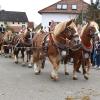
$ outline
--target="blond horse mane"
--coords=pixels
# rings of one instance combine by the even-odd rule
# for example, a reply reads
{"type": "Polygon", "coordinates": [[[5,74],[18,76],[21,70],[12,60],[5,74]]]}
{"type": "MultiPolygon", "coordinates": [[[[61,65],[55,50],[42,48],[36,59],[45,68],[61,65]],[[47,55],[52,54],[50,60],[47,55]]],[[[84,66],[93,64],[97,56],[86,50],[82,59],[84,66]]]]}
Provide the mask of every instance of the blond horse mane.
{"type": "Polygon", "coordinates": [[[58,35],[65,30],[65,28],[69,27],[76,28],[77,31],[77,29],[75,23],[74,24],[73,20],[69,21],[62,22],[56,25],[53,33],[55,33],[53,34],[57,36],[58,35]],[[70,21],[70,25],[69,23],[70,21]],[[68,25],[67,26],[67,24],[68,24],[68,25]]]}
{"type": "Polygon", "coordinates": [[[94,27],[99,29],[99,28],[98,24],[94,21],[92,21],[83,26],[83,28],[82,28],[80,36],[82,36],[82,35],[89,24],[90,27],[94,27]]]}
{"type": "Polygon", "coordinates": [[[87,27],[88,23],[87,24],[83,26],[81,31],[80,35],[81,37],[87,27]]]}
{"type": "Polygon", "coordinates": [[[62,22],[56,25],[54,31],[54,35],[58,35],[59,34],[63,31],[64,31],[65,27],[66,27],[67,21],[63,22],[62,22]]]}

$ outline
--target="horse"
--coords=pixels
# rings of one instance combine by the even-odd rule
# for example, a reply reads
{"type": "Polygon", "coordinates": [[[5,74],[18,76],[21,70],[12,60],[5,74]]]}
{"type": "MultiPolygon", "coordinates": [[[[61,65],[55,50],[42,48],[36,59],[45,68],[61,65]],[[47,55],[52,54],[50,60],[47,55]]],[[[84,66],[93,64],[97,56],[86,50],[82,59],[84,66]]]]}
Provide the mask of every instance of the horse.
{"type": "Polygon", "coordinates": [[[33,56],[34,71],[36,75],[39,74],[40,74],[43,60],[44,60],[46,56],[47,58],[48,56],[49,60],[53,66],[52,68],[51,77],[53,80],[57,80],[59,79],[58,74],[59,65],[61,60],[61,56],[64,49],[65,50],[68,48],[73,47],[79,44],[79,39],[78,37],[78,40],[75,38],[77,38],[76,35],[78,36],[77,33],[77,29],[76,24],[75,24],[73,19],[69,21],[62,22],[56,25],[53,33],[48,32],[50,33],[41,32],[37,33],[33,38],[33,48],[34,46],[33,53],[34,51],[33,56]],[[74,43],[73,41],[78,41],[74,43]],[[76,43],[78,44],[75,44],[76,43]]]}
{"type": "Polygon", "coordinates": [[[19,57],[18,56],[20,51],[21,51],[22,65],[25,65],[25,52],[26,50],[27,57],[27,63],[29,60],[28,59],[30,59],[28,56],[32,57],[30,56],[31,54],[31,50],[30,49],[32,45],[30,37],[30,32],[28,31],[26,32],[25,32],[15,35],[12,40],[13,51],[14,57],[14,62],[17,64],[19,61],[19,57]],[[29,51],[30,51],[30,52],[29,53],[29,51]]]}
{"type": "Polygon", "coordinates": [[[89,72],[91,65],[91,54],[93,47],[93,42],[96,35],[97,34],[99,33],[99,29],[98,25],[95,21],[91,21],[89,22],[85,25],[83,26],[80,34],[79,35],[81,41],[81,45],[80,48],[75,50],[71,49],[69,51],[69,55],[66,55],[65,59],[64,57],[65,72],[65,74],[68,73],[66,69],[66,65],[68,61],[69,56],[70,57],[73,58],[74,69],[73,74],[73,79],[76,80],[78,79],[76,73],[76,72],[80,72],[79,69],[82,64],[83,74],[85,79],[87,80],[89,78],[88,74],[89,76],[89,72]]]}
{"type": "Polygon", "coordinates": [[[1,49],[0,53],[1,53],[5,52],[4,53],[6,57],[8,53],[9,55],[9,50],[11,49],[10,44],[11,40],[13,36],[13,32],[11,30],[7,30],[6,32],[5,30],[5,33],[0,35],[0,51],[1,49]],[[3,50],[4,51],[2,51],[2,50],[3,50]]]}

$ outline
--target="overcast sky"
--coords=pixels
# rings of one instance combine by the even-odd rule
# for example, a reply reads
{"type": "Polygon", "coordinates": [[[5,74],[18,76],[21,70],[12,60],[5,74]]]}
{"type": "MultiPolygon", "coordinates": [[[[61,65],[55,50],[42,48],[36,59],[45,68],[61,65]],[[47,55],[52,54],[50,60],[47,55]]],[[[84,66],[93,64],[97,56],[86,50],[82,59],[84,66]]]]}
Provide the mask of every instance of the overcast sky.
{"type": "MultiPolygon", "coordinates": [[[[42,15],[38,14],[38,11],[54,3],[58,1],[61,1],[59,0],[0,0],[0,9],[3,9],[9,11],[19,11],[26,12],[26,13],[28,17],[29,21],[33,21],[37,24],[39,24],[41,21],[41,16],[42,15]]],[[[84,0],[85,2],[90,3],[90,0],[84,0]]]]}

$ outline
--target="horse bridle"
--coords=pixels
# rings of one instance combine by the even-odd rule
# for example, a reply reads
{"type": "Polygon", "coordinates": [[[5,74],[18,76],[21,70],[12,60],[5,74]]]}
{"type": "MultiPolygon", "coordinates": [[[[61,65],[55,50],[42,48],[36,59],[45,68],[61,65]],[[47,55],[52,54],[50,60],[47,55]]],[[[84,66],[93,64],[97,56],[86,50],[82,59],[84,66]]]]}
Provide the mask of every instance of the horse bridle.
{"type": "Polygon", "coordinates": [[[66,29],[62,32],[60,33],[62,34],[66,35],[64,36],[69,38],[60,37],[59,38],[65,41],[65,44],[61,45],[63,44],[61,43],[57,41],[56,40],[54,35],[53,38],[53,39],[56,45],[60,45],[60,47],[66,48],[73,49],[73,51],[77,51],[75,50],[80,49],[80,46],[77,47],[79,48],[74,49],[69,47],[69,44],[74,37],[75,39],[76,35],[72,32],[74,31],[70,28],[69,27],[65,28],[66,29]],[[67,35],[66,33],[71,33],[67,35]],[[67,44],[68,44],[68,45],[67,46],[67,44]]]}

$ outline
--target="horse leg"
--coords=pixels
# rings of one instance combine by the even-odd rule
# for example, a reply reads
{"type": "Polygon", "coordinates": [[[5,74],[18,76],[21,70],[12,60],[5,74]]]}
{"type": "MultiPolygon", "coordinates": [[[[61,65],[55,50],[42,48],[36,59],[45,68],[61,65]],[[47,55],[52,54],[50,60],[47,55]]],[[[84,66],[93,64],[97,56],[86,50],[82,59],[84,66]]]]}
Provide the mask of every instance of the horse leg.
{"type": "Polygon", "coordinates": [[[39,75],[41,71],[40,70],[38,65],[40,65],[38,63],[40,62],[35,62],[34,65],[34,69],[35,75],[39,75]]]}
{"type": "Polygon", "coordinates": [[[78,64],[76,71],[77,73],[81,73],[80,69],[79,71],[81,64],[81,60],[79,59],[77,63],[78,63],[77,66],[78,64]]]}
{"type": "Polygon", "coordinates": [[[86,59],[83,59],[82,63],[83,73],[85,79],[88,80],[88,75],[86,69],[86,65],[85,67],[86,63],[86,59]]]}
{"type": "Polygon", "coordinates": [[[14,49],[15,48],[11,47],[11,58],[15,57],[14,56],[13,53],[14,51],[14,49]]]}
{"type": "Polygon", "coordinates": [[[86,62],[86,70],[87,68],[86,72],[88,76],[89,74],[90,68],[92,64],[91,63],[91,59],[87,59],[86,62]]]}
{"type": "Polygon", "coordinates": [[[38,60],[38,61],[34,63],[34,71],[36,75],[39,75],[41,73],[42,61],[43,60],[38,60]]]}
{"type": "Polygon", "coordinates": [[[30,51],[26,50],[27,60],[25,61],[29,62],[29,52],[30,51]]]}
{"type": "Polygon", "coordinates": [[[30,54],[29,57],[28,68],[32,68],[32,58],[30,54]]]}
{"type": "Polygon", "coordinates": [[[4,54],[4,48],[2,43],[0,46],[0,55],[3,54],[4,54]]]}
{"type": "Polygon", "coordinates": [[[39,65],[40,61],[39,54],[40,54],[38,49],[36,49],[36,51],[35,49],[32,57],[33,59],[32,58],[34,66],[34,71],[36,75],[40,74],[41,70],[40,72],[40,63],[39,65]]]}
{"type": "Polygon", "coordinates": [[[50,60],[53,66],[53,68],[51,74],[51,78],[56,81],[57,80],[59,79],[58,75],[58,71],[60,62],[60,57],[58,56],[54,57],[49,57],[50,60]]]}
{"type": "Polygon", "coordinates": [[[80,66],[79,63],[78,59],[75,59],[74,57],[74,64],[73,68],[74,66],[73,71],[73,80],[77,80],[78,79],[76,73],[77,67],[80,66]]]}
{"type": "Polygon", "coordinates": [[[9,48],[6,46],[4,46],[4,49],[5,57],[8,57],[9,52],[9,48]]]}
{"type": "Polygon", "coordinates": [[[14,61],[17,65],[18,61],[18,55],[20,50],[16,48],[14,48],[14,61]]]}
{"type": "Polygon", "coordinates": [[[2,45],[0,43],[0,56],[2,54],[1,47],[2,45]]]}
{"type": "Polygon", "coordinates": [[[32,68],[32,51],[31,50],[27,50],[26,48],[26,52],[27,58],[28,68],[32,68]]]}
{"type": "Polygon", "coordinates": [[[69,75],[68,71],[67,70],[67,66],[66,66],[68,61],[68,57],[67,56],[63,58],[64,62],[64,71],[65,75],[69,75]]]}
{"type": "Polygon", "coordinates": [[[41,68],[44,69],[45,63],[46,58],[44,57],[42,60],[42,64],[41,68]]]}
{"type": "Polygon", "coordinates": [[[21,50],[22,58],[22,66],[26,66],[25,65],[24,56],[25,58],[24,51],[25,51],[23,47],[21,50]]]}

